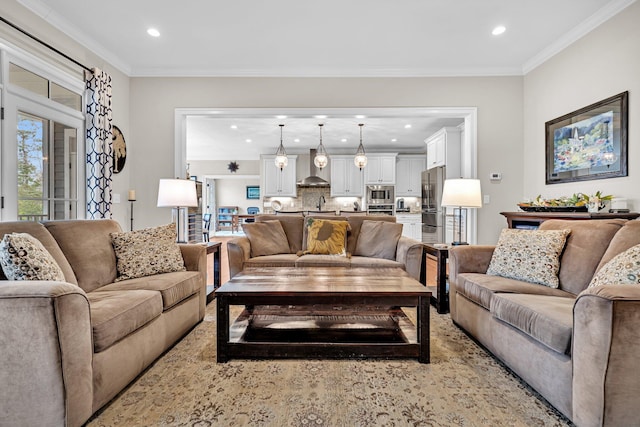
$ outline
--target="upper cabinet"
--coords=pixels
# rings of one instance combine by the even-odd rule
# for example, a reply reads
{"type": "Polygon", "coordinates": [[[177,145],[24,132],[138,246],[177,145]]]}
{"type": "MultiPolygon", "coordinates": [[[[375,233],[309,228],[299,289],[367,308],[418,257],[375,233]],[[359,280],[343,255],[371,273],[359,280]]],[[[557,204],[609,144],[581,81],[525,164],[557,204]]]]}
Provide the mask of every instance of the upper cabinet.
{"type": "Polygon", "coordinates": [[[264,197],[297,197],[296,178],[296,171],[297,155],[288,155],[288,165],[281,171],[274,163],[275,159],[275,155],[262,155],[262,175],[263,179],[262,186],[262,192],[264,197]]]}
{"type": "Polygon", "coordinates": [[[398,155],[396,165],[396,196],[408,196],[421,197],[421,177],[422,171],[426,170],[426,156],[424,155],[398,155]]]}
{"type": "Polygon", "coordinates": [[[445,127],[440,130],[425,140],[427,147],[427,170],[439,166],[444,166],[448,167],[447,176],[460,176],[461,154],[461,133],[460,129],[452,127],[445,127]],[[448,168],[454,168],[451,170],[448,168]]]}
{"type": "Polygon", "coordinates": [[[330,157],[331,163],[331,186],[330,193],[331,197],[361,197],[364,195],[363,186],[363,171],[356,167],[353,161],[353,156],[343,156],[335,155],[330,157]]]}
{"type": "Polygon", "coordinates": [[[394,185],[396,178],[396,161],[397,153],[393,153],[389,154],[367,154],[368,160],[365,168],[366,184],[377,184],[394,185]]]}

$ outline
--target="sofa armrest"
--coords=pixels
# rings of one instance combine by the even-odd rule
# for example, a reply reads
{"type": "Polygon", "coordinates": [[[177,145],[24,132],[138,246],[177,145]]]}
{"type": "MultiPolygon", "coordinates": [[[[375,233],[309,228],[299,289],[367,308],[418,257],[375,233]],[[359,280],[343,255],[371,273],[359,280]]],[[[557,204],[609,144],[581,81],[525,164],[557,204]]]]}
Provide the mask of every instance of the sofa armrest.
{"type": "Polygon", "coordinates": [[[179,245],[187,271],[196,271],[200,273],[201,279],[199,302],[199,314],[201,321],[204,317],[206,308],[206,277],[208,268],[207,265],[206,249],[204,245],[198,244],[179,244],[179,245]]]}
{"type": "Polygon", "coordinates": [[[574,326],[572,344],[573,374],[573,420],[577,425],[584,426],[635,425],[638,421],[638,409],[640,405],[640,371],[637,367],[637,356],[640,352],[640,287],[627,285],[607,285],[588,288],[578,295],[574,307],[574,326]]]}
{"type": "Polygon", "coordinates": [[[396,261],[404,264],[406,272],[413,278],[419,281],[420,277],[424,247],[423,243],[417,240],[405,236],[401,236],[397,244],[396,257],[396,261]]]}
{"type": "Polygon", "coordinates": [[[0,372],[0,425],[43,425],[80,426],[92,415],[93,382],[92,367],[93,345],[89,303],[86,295],[80,287],[65,282],[45,281],[22,282],[10,281],[0,281],[0,344],[0,358],[2,362],[0,372]]]}
{"type": "Polygon", "coordinates": [[[495,245],[465,245],[461,246],[452,246],[449,250],[449,310],[452,319],[457,319],[456,306],[456,295],[458,283],[458,275],[464,273],[486,273],[495,249],[495,245]]]}
{"type": "Polygon", "coordinates": [[[227,241],[227,248],[229,267],[230,279],[243,270],[244,262],[250,258],[251,246],[249,239],[246,237],[238,237],[227,241]]]}

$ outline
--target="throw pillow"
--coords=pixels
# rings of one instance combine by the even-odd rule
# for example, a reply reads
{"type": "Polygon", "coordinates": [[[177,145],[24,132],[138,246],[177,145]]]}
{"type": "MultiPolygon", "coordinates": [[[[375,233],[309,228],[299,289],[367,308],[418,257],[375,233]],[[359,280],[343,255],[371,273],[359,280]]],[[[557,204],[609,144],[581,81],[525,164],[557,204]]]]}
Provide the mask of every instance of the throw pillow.
{"type": "Polygon", "coordinates": [[[64,275],[61,269],[55,260],[39,240],[27,233],[13,233],[5,234],[0,243],[0,265],[4,273],[8,280],[42,280],[65,281],[64,275]]]}
{"type": "Polygon", "coordinates": [[[590,282],[589,287],[601,285],[613,284],[636,285],[640,284],[640,245],[636,245],[617,255],[604,265],[596,274],[590,282]]]}
{"type": "Polygon", "coordinates": [[[356,245],[354,255],[361,256],[387,259],[392,260],[396,260],[396,254],[397,244],[401,236],[403,225],[398,223],[364,220],[362,224],[356,245]]]}
{"type": "Polygon", "coordinates": [[[290,253],[289,244],[283,226],[279,220],[271,220],[262,222],[248,223],[243,225],[243,230],[250,242],[251,246],[251,257],[263,256],[290,253]]]}
{"type": "Polygon", "coordinates": [[[531,283],[544,285],[553,288],[559,288],[558,272],[560,267],[560,256],[571,230],[531,230],[503,229],[490,262],[487,274],[515,279],[531,283]]]}
{"type": "Polygon", "coordinates": [[[176,233],[175,224],[167,224],[167,225],[128,232],[120,232],[110,233],[116,257],[116,263],[118,275],[116,281],[148,276],[163,273],[186,270],[181,252],[176,240],[176,233]]]}
{"type": "Polygon", "coordinates": [[[305,223],[307,230],[307,249],[302,253],[307,254],[332,255],[347,256],[346,245],[347,232],[349,228],[348,222],[344,221],[325,220],[312,218],[306,218],[305,223]]]}

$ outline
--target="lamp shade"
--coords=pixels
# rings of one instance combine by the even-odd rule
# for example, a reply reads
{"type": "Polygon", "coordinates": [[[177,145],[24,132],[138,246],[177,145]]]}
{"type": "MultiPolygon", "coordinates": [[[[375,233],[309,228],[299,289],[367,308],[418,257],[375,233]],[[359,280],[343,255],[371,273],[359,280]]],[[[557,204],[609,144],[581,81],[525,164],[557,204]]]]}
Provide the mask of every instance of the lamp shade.
{"type": "Polygon", "coordinates": [[[448,207],[459,207],[478,208],[482,207],[480,179],[446,179],[444,185],[441,206],[448,207]]]}
{"type": "Polygon", "coordinates": [[[160,179],[158,193],[157,207],[196,207],[198,204],[195,181],[183,179],[160,179]]]}

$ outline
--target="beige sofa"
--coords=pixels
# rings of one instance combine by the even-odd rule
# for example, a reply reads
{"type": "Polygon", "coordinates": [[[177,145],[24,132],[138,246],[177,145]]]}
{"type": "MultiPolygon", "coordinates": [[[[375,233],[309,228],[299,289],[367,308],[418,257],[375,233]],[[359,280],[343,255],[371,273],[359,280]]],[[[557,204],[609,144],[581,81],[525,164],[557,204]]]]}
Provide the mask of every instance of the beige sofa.
{"type": "Polygon", "coordinates": [[[257,222],[280,220],[290,247],[288,252],[274,255],[252,256],[251,240],[247,237],[238,237],[227,242],[230,272],[230,278],[244,269],[252,267],[368,267],[395,267],[404,269],[411,277],[420,280],[423,249],[423,244],[418,241],[404,236],[400,237],[395,248],[395,257],[390,259],[367,256],[357,256],[356,248],[363,221],[370,221],[395,222],[395,217],[386,215],[352,215],[348,216],[326,215],[274,215],[264,214],[256,217],[257,222]],[[347,221],[350,227],[347,237],[346,251],[353,255],[349,257],[342,257],[330,255],[298,255],[304,247],[304,220],[309,217],[320,219],[347,221]]]}
{"type": "Polygon", "coordinates": [[[571,230],[560,260],[558,289],[485,274],[492,258],[495,246],[473,246],[453,248],[450,252],[450,310],[452,320],[471,335],[543,396],[548,401],[579,426],[625,426],[638,425],[640,418],[640,371],[637,360],[640,349],[640,286],[616,285],[588,286],[594,274],[616,255],[640,243],[640,221],[606,220],[587,220],[573,221],[547,220],[539,229],[571,230]]]}
{"type": "Polygon", "coordinates": [[[116,258],[109,233],[122,231],[117,222],[110,220],[49,221],[43,224],[32,222],[0,222],[0,237],[13,232],[28,233],[37,238],[55,259],[64,273],[65,282],[49,281],[7,281],[0,269],[0,361],[0,426],[80,426],[203,318],[206,298],[206,258],[204,246],[180,245],[187,270],[116,282],[116,258]]]}

